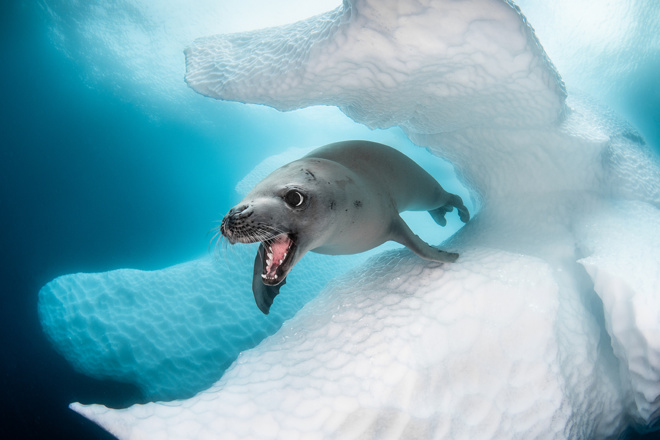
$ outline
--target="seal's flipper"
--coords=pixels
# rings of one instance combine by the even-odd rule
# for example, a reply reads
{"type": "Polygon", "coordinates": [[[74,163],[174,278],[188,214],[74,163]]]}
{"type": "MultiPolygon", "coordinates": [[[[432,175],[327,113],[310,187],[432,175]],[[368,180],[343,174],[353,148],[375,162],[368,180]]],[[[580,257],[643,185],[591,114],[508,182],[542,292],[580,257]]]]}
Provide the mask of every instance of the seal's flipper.
{"type": "Polygon", "coordinates": [[[470,214],[467,208],[464,204],[460,196],[451,194],[449,204],[457,208],[459,217],[463,223],[467,223],[470,219],[470,214]]]}
{"type": "Polygon", "coordinates": [[[445,216],[445,214],[453,210],[453,206],[448,204],[433,210],[429,211],[429,213],[437,224],[444,227],[447,223],[445,216]]]}
{"type": "Polygon", "coordinates": [[[391,240],[395,241],[405,246],[420,257],[427,260],[443,262],[455,262],[460,254],[447,252],[431,246],[413,233],[403,219],[398,215],[398,220],[392,225],[391,232],[391,240]]]}
{"type": "Polygon", "coordinates": [[[264,314],[268,314],[274,299],[279,293],[280,287],[286,284],[286,278],[279,284],[275,286],[267,285],[264,284],[261,277],[263,269],[263,256],[265,252],[264,249],[263,244],[261,244],[257,253],[255,260],[253,275],[252,286],[255,301],[258,307],[264,314]]]}
{"type": "Polygon", "coordinates": [[[452,194],[449,194],[449,198],[448,202],[444,205],[429,212],[432,217],[436,223],[442,226],[446,226],[447,220],[446,222],[445,214],[452,211],[455,206],[458,211],[459,218],[465,223],[469,222],[470,216],[469,212],[467,208],[464,204],[460,196],[452,194]]]}

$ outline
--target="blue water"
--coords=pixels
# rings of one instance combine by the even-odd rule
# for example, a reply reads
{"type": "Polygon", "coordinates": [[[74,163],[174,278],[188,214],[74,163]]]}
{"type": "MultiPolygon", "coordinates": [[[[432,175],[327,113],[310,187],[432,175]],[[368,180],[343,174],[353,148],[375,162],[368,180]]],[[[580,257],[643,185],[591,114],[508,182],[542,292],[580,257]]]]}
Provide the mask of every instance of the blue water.
{"type": "MultiPolygon", "coordinates": [[[[36,312],[37,293],[42,285],[60,274],[82,271],[101,271],[121,267],[154,269],[194,258],[206,250],[207,231],[213,226],[212,221],[231,203],[224,190],[249,167],[234,171],[222,165],[241,157],[230,149],[218,149],[218,140],[199,134],[192,125],[150,115],[110,90],[86,85],[81,79],[81,66],[53,46],[46,16],[36,3],[0,2],[0,47],[3,55],[0,130],[0,248],[2,252],[0,322],[2,326],[2,410],[0,414],[0,438],[113,438],[66,408],[69,402],[101,400],[117,406],[140,397],[135,389],[125,385],[95,381],[78,374],[49,346],[39,325],[36,312]]],[[[241,135],[233,133],[234,123],[223,141],[230,143],[241,135]]]]}
{"type": "MultiPolygon", "coordinates": [[[[0,53],[2,57],[0,100],[0,244],[2,251],[0,306],[2,337],[0,438],[114,438],[66,408],[71,401],[102,402],[114,407],[141,400],[138,391],[131,386],[93,380],[78,374],[51,348],[39,325],[36,312],[37,292],[50,280],[65,273],[105,271],[122,267],[157,269],[195,258],[207,252],[208,230],[237,199],[232,187],[263,157],[292,146],[309,146],[369,134],[368,130],[343,120],[340,131],[322,130],[323,121],[317,121],[310,127],[307,119],[294,120],[272,110],[232,103],[220,103],[189,93],[188,101],[214,109],[213,122],[198,122],[193,115],[171,103],[160,107],[148,96],[142,102],[138,92],[125,89],[126,83],[93,79],[84,60],[67,55],[53,39],[51,16],[36,2],[0,1],[0,53]]],[[[607,101],[640,130],[651,145],[660,146],[660,61],[654,60],[624,79],[620,94],[612,94],[607,101]]],[[[101,68],[113,70],[111,59],[101,68]]],[[[185,89],[181,64],[181,90],[185,89]]],[[[86,41],[76,41],[81,48],[86,41]]]]}

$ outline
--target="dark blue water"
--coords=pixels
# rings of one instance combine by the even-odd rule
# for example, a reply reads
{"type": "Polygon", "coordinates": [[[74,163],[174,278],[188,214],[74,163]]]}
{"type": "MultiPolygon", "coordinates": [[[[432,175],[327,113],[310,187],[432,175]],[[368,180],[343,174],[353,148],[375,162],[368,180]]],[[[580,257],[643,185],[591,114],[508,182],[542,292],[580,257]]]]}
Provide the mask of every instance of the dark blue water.
{"type": "MultiPolygon", "coordinates": [[[[228,161],[237,161],[230,150],[218,149],[218,141],[201,135],[191,126],[161,118],[157,120],[106,90],[85,86],[78,66],[54,47],[48,34],[46,18],[36,4],[0,1],[0,50],[2,54],[0,111],[0,247],[2,251],[0,301],[0,321],[2,330],[0,438],[113,438],[66,407],[71,401],[100,401],[119,406],[142,398],[131,386],[96,381],[78,374],[50,347],[41,330],[37,316],[37,294],[41,286],[61,274],[82,271],[103,271],[120,267],[154,269],[189,260],[206,251],[207,233],[213,222],[232,202],[223,188],[234,188],[235,175],[221,166],[228,161]]],[[[237,169],[238,176],[248,170],[237,169]]]]}
{"type": "MultiPolygon", "coordinates": [[[[265,123],[261,131],[248,127],[238,111],[228,111],[215,132],[204,131],[184,118],[173,118],[171,109],[162,113],[147,111],[108,88],[90,86],[84,80],[80,64],[57,49],[48,30],[48,18],[36,3],[4,0],[0,5],[0,164],[0,247],[3,256],[0,266],[1,384],[0,439],[113,438],[109,434],[68,409],[69,402],[103,402],[110,406],[122,406],[142,400],[138,391],[131,386],[93,380],[78,374],[49,346],[36,317],[38,289],[56,276],[79,271],[93,272],[125,267],[156,269],[192,259],[206,252],[207,233],[217,218],[235,202],[232,186],[253,167],[247,160],[267,138],[274,149],[287,145],[286,136],[272,136],[274,122],[265,123]]],[[[660,145],[660,95],[656,69],[648,68],[629,87],[634,92],[622,97],[618,105],[653,145],[660,145]]]]}

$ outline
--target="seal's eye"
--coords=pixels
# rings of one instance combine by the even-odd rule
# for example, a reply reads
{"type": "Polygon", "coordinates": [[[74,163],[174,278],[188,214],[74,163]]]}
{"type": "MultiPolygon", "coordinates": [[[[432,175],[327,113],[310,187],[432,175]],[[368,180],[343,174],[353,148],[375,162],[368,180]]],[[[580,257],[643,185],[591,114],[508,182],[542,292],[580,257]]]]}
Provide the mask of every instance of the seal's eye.
{"type": "Polygon", "coordinates": [[[303,204],[304,200],[304,197],[299,191],[295,190],[291,190],[285,194],[284,199],[284,200],[289,206],[294,207],[299,207],[303,204]]]}

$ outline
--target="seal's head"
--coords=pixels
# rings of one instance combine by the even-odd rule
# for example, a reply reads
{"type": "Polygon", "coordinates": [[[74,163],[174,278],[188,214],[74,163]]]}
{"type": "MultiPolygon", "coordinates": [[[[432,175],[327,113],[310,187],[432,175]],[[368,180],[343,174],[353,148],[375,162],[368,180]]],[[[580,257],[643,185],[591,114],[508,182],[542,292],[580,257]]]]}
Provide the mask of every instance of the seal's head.
{"type": "Polygon", "coordinates": [[[276,286],[281,285],[292,268],[308,250],[313,249],[321,243],[333,216],[328,214],[328,206],[338,204],[325,188],[331,181],[327,180],[327,166],[322,159],[307,160],[293,162],[275,171],[261,182],[237,205],[230,210],[221,222],[220,231],[232,244],[261,242],[256,261],[261,260],[261,280],[265,286],[276,286]]]}
{"type": "Polygon", "coordinates": [[[282,211],[290,210],[294,212],[302,210],[307,202],[306,195],[298,190],[289,188],[281,198],[272,198],[272,200],[259,200],[248,203],[242,203],[232,208],[223,219],[220,228],[221,233],[228,239],[231,244],[261,242],[259,250],[263,263],[263,269],[261,275],[263,283],[269,285],[277,285],[282,282],[295,263],[296,259],[298,233],[293,222],[274,221],[277,217],[281,217],[282,211]]]}

